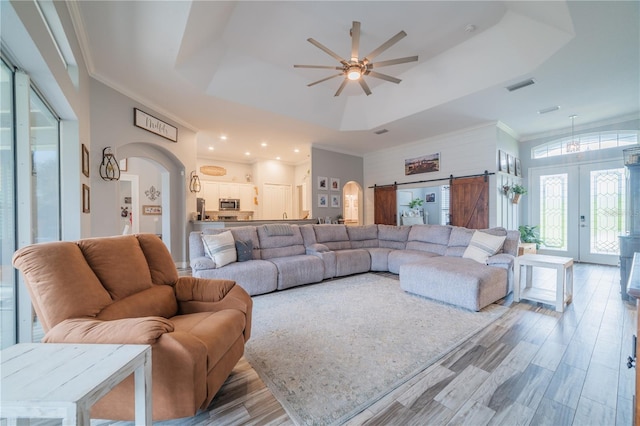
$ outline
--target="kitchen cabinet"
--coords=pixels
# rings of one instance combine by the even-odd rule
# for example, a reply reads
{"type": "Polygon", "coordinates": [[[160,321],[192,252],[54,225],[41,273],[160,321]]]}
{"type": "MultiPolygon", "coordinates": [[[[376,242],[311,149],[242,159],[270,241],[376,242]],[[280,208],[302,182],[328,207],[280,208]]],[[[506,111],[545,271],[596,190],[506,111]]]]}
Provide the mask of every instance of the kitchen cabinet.
{"type": "Polygon", "coordinates": [[[219,182],[219,198],[228,199],[239,199],[240,195],[239,184],[235,183],[219,182]]]}
{"type": "Polygon", "coordinates": [[[205,198],[205,209],[211,211],[217,211],[219,205],[218,201],[220,197],[219,192],[219,183],[215,182],[203,181],[201,184],[202,190],[198,197],[205,198]]]}
{"type": "Polygon", "coordinates": [[[254,189],[254,185],[250,184],[239,184],[239,191],[240,207],[241,211],[255,211],[254,195],[256,196],[254,189]]]}

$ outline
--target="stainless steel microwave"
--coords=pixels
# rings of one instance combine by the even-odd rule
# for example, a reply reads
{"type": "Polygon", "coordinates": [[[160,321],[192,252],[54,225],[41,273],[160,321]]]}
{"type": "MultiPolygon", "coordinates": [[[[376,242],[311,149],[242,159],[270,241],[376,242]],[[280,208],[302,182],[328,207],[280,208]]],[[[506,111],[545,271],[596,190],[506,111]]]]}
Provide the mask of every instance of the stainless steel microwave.
{"type": "Polygon", "coordinates": [[[219,211],[239,211],[240,209],[240,200],[238,199],[219,199],[219,211]]]}

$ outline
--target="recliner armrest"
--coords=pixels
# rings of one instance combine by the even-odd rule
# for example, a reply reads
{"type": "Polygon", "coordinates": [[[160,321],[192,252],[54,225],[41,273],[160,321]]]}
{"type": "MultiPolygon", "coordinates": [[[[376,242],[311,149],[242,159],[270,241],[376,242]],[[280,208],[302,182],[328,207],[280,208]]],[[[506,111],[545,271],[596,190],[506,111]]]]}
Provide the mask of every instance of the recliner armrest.
{"type": "Polygon", "coordinates": [[[46,343],[88,343],[111,344],[152,344],[163,334],[175,331],[172,322],[162,317],[150,317],[130,318],[108,321],[85,318],[77,318],[64,320],[55,326],[46,333],[42,341],[46,343]]]}

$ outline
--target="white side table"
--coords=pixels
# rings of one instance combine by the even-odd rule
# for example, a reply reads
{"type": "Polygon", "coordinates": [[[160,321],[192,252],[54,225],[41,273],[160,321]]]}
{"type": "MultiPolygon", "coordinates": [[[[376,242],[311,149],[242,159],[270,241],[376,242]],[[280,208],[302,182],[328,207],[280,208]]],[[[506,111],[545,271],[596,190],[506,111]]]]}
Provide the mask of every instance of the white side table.
{"type": "Polygon", "coordinates": [[[514,301],[518,302],[522,299],[555,305],[556,312],[563,312],[565,303],[571,303],[573,292],[573,258],[552,256],[536,254],[526,254],[515,258],[514,279],[514,301]],[[551,268],[556,270],[556,286],[555,291],[533,286],[532,282],[533,267],[551,268]],[[522,289],[521,276],[521,267],[526,266],[526,280],[525,287],[522,289]]]}
{"type": "Polygon", "coordinates": [[[90,410],[91,406],[127,377],[134,373],[135,383],[135,425],[152,425],[151,399],[151,347],[146,345],[68,344],[16,344],[1,351],[1,394],[0,398],[1,416],[8,419],[25,418],[63,418],[63,425],[90,425],[90,410]]]}

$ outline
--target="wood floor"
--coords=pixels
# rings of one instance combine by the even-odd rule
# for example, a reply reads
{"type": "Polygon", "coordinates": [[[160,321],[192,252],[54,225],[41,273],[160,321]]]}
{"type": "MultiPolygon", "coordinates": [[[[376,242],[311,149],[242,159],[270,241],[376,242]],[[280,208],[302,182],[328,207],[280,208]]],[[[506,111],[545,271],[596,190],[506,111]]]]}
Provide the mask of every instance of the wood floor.
{"type": "MultiPolygon", "coordinates": [[[[555,312],[552,307],[529,302],[513,303],[511,296],[499,302],[511,308],[505,315],[482,332],[350,421],[348,425],[530,425],[631,425],[635,369],[627,370],[626,359],[631,352],[632,336],[635,332],[636,309],[633,304],[621,300],[619,293],[619,269],[614,267],[577,264],[575,268],[573,303],[562,314],[555,312]]],[[[212,403],[209,410],[191,418],[158,423],[164,425],[277,425],[292,424],[285,411],[243,357],[212,403]]],[[[534,276],[539,286],[555,280],[554,271],[536,268],[534,276]]],[[[132,423],[92,421],[92,425],[123,425],[132,423]]]]}
{"type": "MultiPolygon", "coordinates": [[[[513,303],[511,296],[500,302],[511,307],[509,312],[481,333],[352,420],[349,425],[485,425],[631,425],[635,370],[626,368],[626,357],[631,354],[632,336],[635,332],[636,309],[633,304],[620,300],[619,268],[578,263],[575,268],[573,303],[562,314],[554,311],[552,306],[540,305],[529,302],[513,303]]],[[[291,424],[285,412],[246,361],[242,360],[212,403],[210,411],[190,424],[242,425],[291,424]]],[[[555,278],[553,271],[536,268],[537,284],[552,282],[555,278]]]]}

